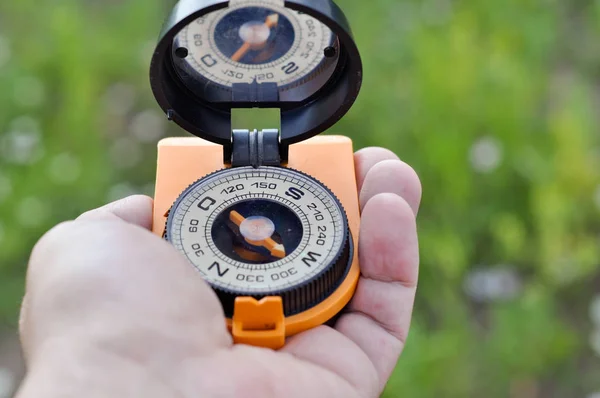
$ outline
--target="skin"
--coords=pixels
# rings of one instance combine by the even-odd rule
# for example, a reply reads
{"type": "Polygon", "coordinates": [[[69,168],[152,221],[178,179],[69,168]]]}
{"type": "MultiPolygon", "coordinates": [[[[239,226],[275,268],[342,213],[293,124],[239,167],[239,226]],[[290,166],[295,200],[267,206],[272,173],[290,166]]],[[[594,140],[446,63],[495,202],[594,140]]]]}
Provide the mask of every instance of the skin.
{"type": "Polygon", "coordinates": [[[150,232],[152,199],[142,196],[134,196],[85,213],[76,220],[60,224],[46,234],[35,246],[28,267],[26,292],[21,315],[20,331],[28,372],[16,398],[128,397],[211,397],[322,397],[326,398],[379,397],[401,353],[408,334],[417,283],[419,256],[415,219],[421,196],[421,187],[416,173],[391,152],[380,148],[367,148],[356,153],[355,160],[362,216],[359,247],[361,276],[356,293],[347,311],[333,328],[322,326],[290,338],[283,349],[276,351],[240,345],[234,346],[226,328],[220,304],[212,290],[173,247],[150,232]]]}

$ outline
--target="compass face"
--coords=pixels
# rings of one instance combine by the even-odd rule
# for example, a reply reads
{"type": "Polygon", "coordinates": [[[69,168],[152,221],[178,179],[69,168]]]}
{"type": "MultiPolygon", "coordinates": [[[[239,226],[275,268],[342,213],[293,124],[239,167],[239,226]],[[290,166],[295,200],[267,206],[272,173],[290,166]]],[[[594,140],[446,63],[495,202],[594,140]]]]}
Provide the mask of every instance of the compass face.
{"type": "Polygon", "coordinates": [[[348,260],[347,249],[349,235],[345,213],[339,202],[329,190],[311,177],[293,170],[277,167],[263,167],[258,169],[244,167],[223,170],[198,181],[185,191],[172,208],[167,223],[166,237],[197,269],[214,288],[239,295],[262,296],[311,285],[312,281],[325,277],[314,289],[319,296],[327,293],[327,289],[335,287],[335,280],[344,276],[348,260]]]}
{"type": "Polygon", "coordinates": [[[301,219],[290,205],[274,200],[261,198],[237,201],[222,211],[216,218],[211,229],[212,241],[219,251],[232,260],[252,264],[268,264],[276,261],[295,251],[302,241],[304,227],[301,219]],[[238,217],[239,221],[234,218],[238,217]]]}
{"type": "Polygon", "coordinates": [[[309,85],[313,90],[305,89],[300,96],[292,99],[299,100],[324,84],[332,75],[338,60],[339,50],[338,39],[327,26],[311,16],[283,7],[280,2],[269,0],[255,0],[231,5],[225,9],[209,13],[194,21],[182,30],[175,39],[173,49],[173,58],[179,72],[194,79],[215,83],[225,90],[232,88],[235,83],[276,83],[280,92],[302,85],[309,85]]]}
{"type": "MultiPolygon", "coordinates": [[[[285,15],[264,7],[245,7],[232,10],[225,14],[218,22],[215,27],[213,38],[215,44],[220,53],[228,60],[233,60],[247,68],[255,67],[276,62],[290,52],[295,41],[296,36],[293,24],[285,15]]],[[[316,62],[320,62],[323,57],[315,53],[316,62]]],[[[322,28],[318,33],[322,36],[324,32],[322,28]]],[[[331,36],[331,32],[327,32],[327,36],[331,36]]],[[[323,41],[324,37],[321,37],[319,41],[323,41]]],[[[311,17],[311,23],[315,23],[311,17]]],[[[318,37],[316,31],[314,37],[318,37]]],[[[328,42],[331,37],[327,37],[328,42]]]]}

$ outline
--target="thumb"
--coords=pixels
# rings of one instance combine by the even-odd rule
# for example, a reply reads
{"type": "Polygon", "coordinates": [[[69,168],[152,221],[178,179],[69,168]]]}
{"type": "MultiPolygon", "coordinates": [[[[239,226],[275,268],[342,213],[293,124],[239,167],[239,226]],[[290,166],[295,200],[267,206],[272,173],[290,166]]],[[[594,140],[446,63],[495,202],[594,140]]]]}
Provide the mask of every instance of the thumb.
{"type": "MultiPolygon", "coordinates": [[[[122,355],[150,365],[168,367],[186,357],[206,355],[232,343],[227,331],[222,310],[215,294],[188,262],[170,245],[140,226],[123,222],[124,217],[108,214],[102,217],[87,217],[55,227],[38,242],[31,256],[27,275],[26,302],[22,311],[21,336],[27,362],[30,366],[42,355],[77,355],[77,347],[105,347],[122,355]],[[61,353],[54,352],[59,346],[61,353]]],[[[120,211],[127,213],[126,209],[119,207],[120,211]]]]}

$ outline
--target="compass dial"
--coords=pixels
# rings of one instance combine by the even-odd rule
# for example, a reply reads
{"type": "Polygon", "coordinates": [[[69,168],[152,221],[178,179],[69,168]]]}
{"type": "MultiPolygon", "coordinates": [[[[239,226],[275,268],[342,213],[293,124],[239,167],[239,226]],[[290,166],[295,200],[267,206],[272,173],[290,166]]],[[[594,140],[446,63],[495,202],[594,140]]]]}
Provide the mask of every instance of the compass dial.
{"type": "Polygon", "coordinates": [[[322,184],[303,173],[279,167],[263,167],[258,169],[245,167],[223,170],[200,180],[184,191],[169,213],[165,237],[192,263],[215,290],[221,299],[226,313],[231,317],[235,296],[262,297],[272,295],[282,295],[286,316],[303,311],[317,304],[329,295],[339,284],[350,266],[351,250],[346,214],[336,197],[322,184]]]}
{"type": "MultiPolygon", "coordinates": [[[[206,14],[185,27],[176,37],[173,48],[175,63],[184,74],[213,83],[230,90],[235,83],[276,83],[281,91],[309,82],[323,74],[322,79],[327,80],[332,74],[338,59],[339,47],[338,39],[327,26],[311,16],[284,7],[275,1],[257,0],[229,6],[225,9],[206,14]]],[[[324,83],[319,81],[319,87],[324,83]]]]}

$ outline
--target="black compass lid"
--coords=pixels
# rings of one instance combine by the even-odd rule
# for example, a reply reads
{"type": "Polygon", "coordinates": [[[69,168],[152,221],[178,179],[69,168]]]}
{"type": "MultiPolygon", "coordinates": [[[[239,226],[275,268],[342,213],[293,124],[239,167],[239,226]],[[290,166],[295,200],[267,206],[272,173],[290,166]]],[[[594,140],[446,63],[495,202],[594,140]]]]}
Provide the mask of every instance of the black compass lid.
{"type": "MultiPolygon", "coordinates": [[[[362,82],[362,62],[344,13],[330,0],[181,0],[173,9],[165,24],[151,62],[150,79],[153,92],[158,102],[169,118],[193,135],[224,145],[230,145],[232,135],[231,110],[235,108],[277,108],[281,110],[280,143],[285,146],[301,141],[322,132],[337,122],[350,108],[356,99],[362,82]]],[[[278,126],[255,126],[263,128],[272,128],[278,126]]]]}

